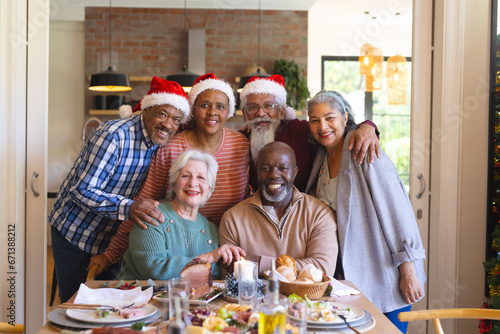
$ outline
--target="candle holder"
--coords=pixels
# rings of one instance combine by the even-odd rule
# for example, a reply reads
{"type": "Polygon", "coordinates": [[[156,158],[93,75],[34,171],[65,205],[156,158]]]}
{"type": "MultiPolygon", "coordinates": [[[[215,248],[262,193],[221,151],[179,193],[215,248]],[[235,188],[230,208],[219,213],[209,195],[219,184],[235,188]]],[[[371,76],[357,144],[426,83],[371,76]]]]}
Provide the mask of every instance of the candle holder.
{"type": "Polygon", "coordinates": [[[238,303],[241,305],[251,305],[254,310],[256,310],[257,304],[257,276],[258,278],[257,269],[257,263],[250,261],[242,260],[235,263],[236,268],[236,272],[238,276],[238,303]]]}

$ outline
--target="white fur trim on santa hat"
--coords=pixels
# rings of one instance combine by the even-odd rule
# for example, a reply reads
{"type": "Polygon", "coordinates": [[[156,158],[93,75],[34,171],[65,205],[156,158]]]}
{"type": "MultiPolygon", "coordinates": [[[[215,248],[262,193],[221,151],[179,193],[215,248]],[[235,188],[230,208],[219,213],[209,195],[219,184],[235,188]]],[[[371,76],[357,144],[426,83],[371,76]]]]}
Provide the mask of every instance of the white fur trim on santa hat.
{"type": "Polygon", "coordinates": [[[189,105],[193,106],[199,94],[208,89],[221,91],[228,97],[229,103],[229,111],[228,118],[232,117],[235,112],[235,98],[234,93],[230,85],[224,81],[219,79],[206,79],[194,85],[188,94],[189,105]]]}
{"type": "Polygon", "coordinates": [[[284,119],[287,120],[293,120],[295,117],[295,109],[289,106],[286,106],[285,109],[285,115],[284,119]]]}
{"type": "Polygon", "coordinates": [[[184,116],[183,118],[183,122],[188,118],[190,111],[188,102],[185,97],[176,94],[160,93],[152,93],[145,96],[141,101],[141,110],[144,110],[152,106],[165,105],[169,105],[174,107],[182,111],[184,116]]]}
{"type": "Polygon", "coordinates": [[[125,105],[125,104],[121,106],[120,106],[119,110],[119,114],[122,119],[125,118],[129,117],[133,114],[132,107],[129,105],[125,105]]]}
{"type": "Polygon", "coordinates": [[[284,87],[277,83],[266,78],[254,80],[246,84],[240,93],[240,100],[244,100],[248,95],[253,94],[265,94],[274,95],[278,104],[285,105],[286,101],[287,93],[284,87]]]}

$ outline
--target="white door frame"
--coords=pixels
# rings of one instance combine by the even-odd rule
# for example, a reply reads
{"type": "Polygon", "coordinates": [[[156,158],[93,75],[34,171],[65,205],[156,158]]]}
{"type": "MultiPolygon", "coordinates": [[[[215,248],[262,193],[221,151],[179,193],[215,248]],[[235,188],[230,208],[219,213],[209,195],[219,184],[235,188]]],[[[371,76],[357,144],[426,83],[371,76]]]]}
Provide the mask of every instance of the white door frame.
{"type": "Polygon", "coordinates": [[[26,232],[26,299],[25,308],[27,316],[26,321],[27,333],[35,333],[45,323],[46,313],[46,226],[47,222],[46,197],[47,144],[48,112],[49,32],[50,10],[50,0],[28,0],[28,29],[27,38],[28,42],[27,57],[27,107],[26,162],[26,232]],[[31,189],[31,181],[34,174],[39,174],[34,181],[33,187],[39,194],[38,198],[31,189]]]}
{"type": "MultiPolygon", "coordinates": [[[[432,0],[413,0],[412,64],[412,80],[411,115],[410,193],[410,198],[421,236],[427,259],[424,263],[427,276],[429,272],[429,218],[430,192],[430,155],[431,145],[430,141],[431,105],[432,59],[432,0]]],[[[426,322],[409,323],[409,333],[427,333],[427,326],[426,322]]],[[[429,281],[425,285],[426,296],[411,309],[413,310],[426,309],[428,301],[429,281]]]]}
{"type": "Polygon", "coordinates": [[[0,46],[2,50],[0,57],[0,94],[2,102],[2,110],[0,118],[3,129],[0,144],[1,152],[0,166],[2,167],[0,192],[3,199],[0,212],[2,232],[0,236],[2,249],[0,252],[7,256],[0,258],[1,275],[0,288],[2,296],[1,301],[2,308],[0,312],[3,321],[26,325],[25,333],[35,333],[45,324],[46,256],[46,240],[45,236],[46,212],[46,197],[45,176],[48,103],[48,50],[49,0],[31,0],[27,1],[3,0],[0,5],[0,46]],[[32,188],[40,194],[35,196],[32,188]],[[38,177],[32,178],[34,173],[38,173],[38,177]]]}
{"type": "Polygon", "coordinates": [[[25,183],[26,149],[26,36],[27,6],[25,1],[8,0],[0,2],[0,68],[0,99],[2,103],[0,107],[0,122],[2,129],[0,133],[0,199],[0,247],[0,253],[4,256],[0,258],[1,277],[0,282],[0,309],[1,322],[25,324],[25,300],[25,183]]]}

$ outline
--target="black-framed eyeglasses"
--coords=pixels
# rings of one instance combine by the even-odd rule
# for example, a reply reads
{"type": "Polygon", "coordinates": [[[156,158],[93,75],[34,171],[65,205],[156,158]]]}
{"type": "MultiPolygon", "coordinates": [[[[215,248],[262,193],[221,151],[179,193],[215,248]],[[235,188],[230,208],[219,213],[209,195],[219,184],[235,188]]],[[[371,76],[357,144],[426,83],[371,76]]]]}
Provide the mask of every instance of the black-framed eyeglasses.
{"type": "Polygon", "coordinates": [[[252,115],[256,114],[259,110],[261,108],[263,109],[265,113],[270,114],[275,112],[277,106],[278,108],[279,104],[264,103],[263,105],[249,105],[244,107],[243,109],[247,114],[252,115]]]}

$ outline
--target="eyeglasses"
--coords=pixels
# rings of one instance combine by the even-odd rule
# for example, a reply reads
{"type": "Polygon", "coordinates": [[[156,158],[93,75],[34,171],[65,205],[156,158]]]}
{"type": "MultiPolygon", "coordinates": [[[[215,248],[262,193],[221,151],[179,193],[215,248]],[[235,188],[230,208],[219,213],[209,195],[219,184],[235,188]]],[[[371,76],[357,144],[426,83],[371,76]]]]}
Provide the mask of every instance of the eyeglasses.
{"type": "Polygon", "coordinates": [[[264,111],[264,112],[268,114],[268,115],[274,112],[275,112],[277,106],[279,106],[279,104],[264,103],[263,105],[252,105],[246,106],[245,105],[244,110],[247,114],[252,115],[256,114],[259,110],[261,107],[264,111]]]}

